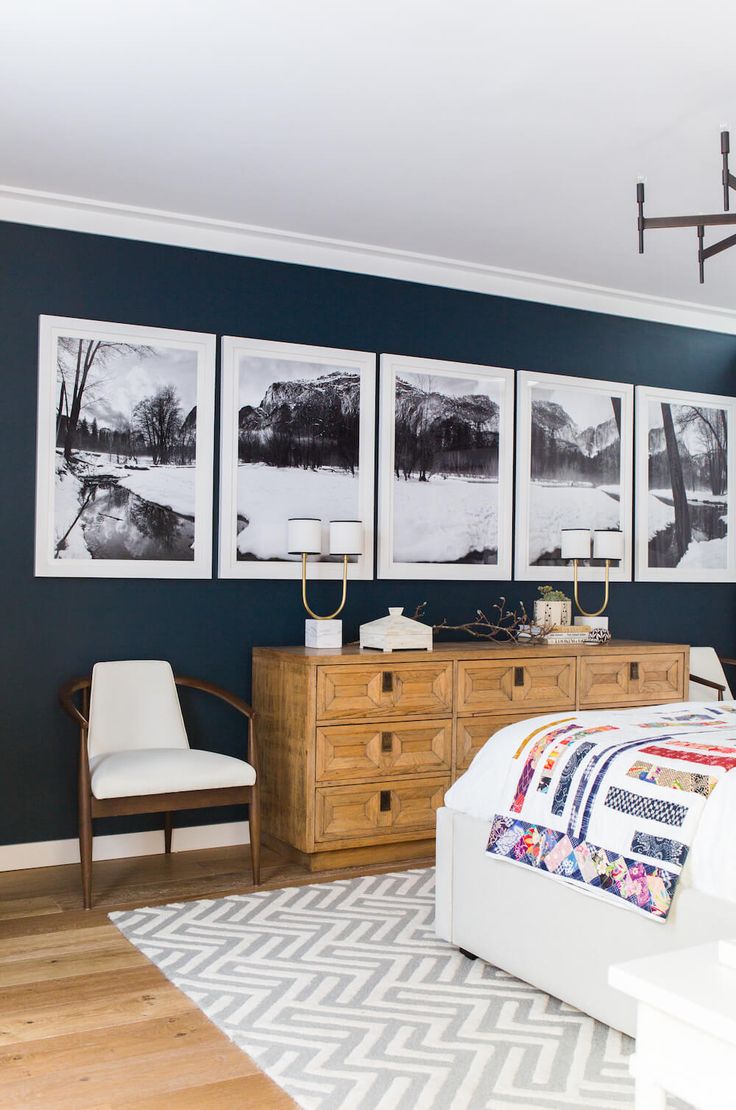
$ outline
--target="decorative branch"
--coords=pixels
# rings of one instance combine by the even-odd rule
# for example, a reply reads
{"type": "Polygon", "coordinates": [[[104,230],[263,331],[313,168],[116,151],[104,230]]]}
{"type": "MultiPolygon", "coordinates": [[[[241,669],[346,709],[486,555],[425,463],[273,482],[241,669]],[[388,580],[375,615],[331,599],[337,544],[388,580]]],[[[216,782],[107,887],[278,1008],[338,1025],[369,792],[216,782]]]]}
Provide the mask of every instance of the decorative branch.
{"type": "MultiPolygon", "coordinates": [[[[525,644],[541,641],[552,630],[553,624],[534,625],[527,614],[524,604],[520,601],[515,609],[508,609],[505,597],[501,597],[491,608],[489,617],[482,609],[477,609],[474,619],[460,624],[453,625],[449,624],[446,617],[438,624],[432,625],[433,637],[440,632],[462,632],[475,639],[518,642],[522,636],[525,644]]],[[[416,607],[412,619],[423,620],[427,604],[426,600],[416,607]]]]}

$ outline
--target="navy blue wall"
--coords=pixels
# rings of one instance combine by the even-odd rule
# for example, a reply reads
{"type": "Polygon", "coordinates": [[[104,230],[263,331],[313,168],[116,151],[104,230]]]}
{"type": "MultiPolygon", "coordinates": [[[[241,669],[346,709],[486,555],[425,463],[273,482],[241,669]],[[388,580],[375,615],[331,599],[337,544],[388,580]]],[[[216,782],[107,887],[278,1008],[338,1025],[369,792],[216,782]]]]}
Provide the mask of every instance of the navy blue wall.
{"type": "MultiPolygon", "coordinates": [[[[734,395],[736,337],[391,280],[102,237],[0,223],[0,452],[2,707],[0,719],[0,844],[75,836],[76,734],[57,706],[56,691],[62,680],[87,672],[96,659],[163,656],[180,670],[208,678],[249,696],[251,645],[298,643],[303,635],[303,619],[296,582],[34,579],[33,570],[37,339],[39,313],[482,363],[734,395]]],[[[736,654],[735,585],[656,585],[632,583],[614,586],[610,608],[612,625],[619,636],[716,644],[723,651],[736,654]]],[[[429,601],[429,618],[466,620],[478,604],[489,604],[500,595],[532,601],[536,585],[374,581],[352,585],[345,620],[346,637],[353,638],[360,623],[380,615],[387,605],[429,601]]],[[[211,729],[213,746],[234,755],[242,749],[238,722],[203,710],[194,704],[194,743],[211,729]]],[[[317,605],[329,605],[336,584],[324,583],[313,588],[317,605]]],[[[110,822],[100,832],[135,827],[110,822]]]]}

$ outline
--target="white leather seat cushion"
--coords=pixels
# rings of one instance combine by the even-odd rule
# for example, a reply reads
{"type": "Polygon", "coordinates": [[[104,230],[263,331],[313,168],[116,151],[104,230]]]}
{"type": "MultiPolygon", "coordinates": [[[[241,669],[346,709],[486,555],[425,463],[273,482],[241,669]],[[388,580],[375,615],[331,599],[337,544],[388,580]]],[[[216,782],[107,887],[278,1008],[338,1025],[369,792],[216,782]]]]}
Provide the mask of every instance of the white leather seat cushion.
{"type": "Polygon", "coordinates": [[[248,786],[255,784],[256,776],[254,768],[245,761],[226,755],[200,750],[169,748],[153,748],[146,750],[121,751],[100,754],[90,760],[92,794],[98,799],[125,797],[183,791],[248,786]]]}

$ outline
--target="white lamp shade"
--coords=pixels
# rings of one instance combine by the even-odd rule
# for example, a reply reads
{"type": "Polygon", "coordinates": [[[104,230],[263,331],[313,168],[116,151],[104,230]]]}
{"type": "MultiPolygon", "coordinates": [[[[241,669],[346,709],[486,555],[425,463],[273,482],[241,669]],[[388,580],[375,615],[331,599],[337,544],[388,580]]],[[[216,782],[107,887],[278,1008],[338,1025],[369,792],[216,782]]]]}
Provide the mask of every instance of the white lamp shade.
{"type": "Polygon", "coordinates": [[[358,520],[335,520],[329,522],[329,550],[331,555],[361,555],[363,551],[363,529],[362,522],[358,520]]]}
{"type": "Polygon", "coordinates": [[[289,554],[321,554],[322,526],[321,520],[314,518],[289,518],[287,526],[287,549],[289,554]]]}
{"type": "Polygon", "coordinates": [[[591,533],[589,529],[572,528],[561,530],[561,556],[562,560],[589,559],[591,555],[591,533]]]}
{"type": "Polygon", "coordinates": [[[624,555],[624,539],[623,532],[619,530],[595,530],[593,536],[593,554],[595,559],[621,560],[624,555]]]}

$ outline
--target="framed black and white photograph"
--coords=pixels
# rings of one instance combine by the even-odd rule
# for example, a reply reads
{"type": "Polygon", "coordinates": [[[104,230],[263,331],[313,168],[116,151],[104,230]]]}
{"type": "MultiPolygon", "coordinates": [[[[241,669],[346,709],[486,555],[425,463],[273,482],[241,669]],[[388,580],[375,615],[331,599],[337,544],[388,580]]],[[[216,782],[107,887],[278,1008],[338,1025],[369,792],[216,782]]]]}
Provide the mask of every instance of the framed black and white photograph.
{"type": "Polygon", "coordinates": [[[215,335],[41,315],[39,333],[39,367],[35,570],[38,576],[208,578],[212,571],[212,492],[214,439],[215,335]]]}
{"type": "Polygon", "coordinates": [[[636,428],[636,577],[641,580],[693,582],[736,581],[736,542],[731,521],[729,496],[734,480],[733,424],[736,402],[734,398],[638,386],[636,392],[637,407],[636,428]]]}
{"type": "Polygon", "coordinates": [[[289,517],[316,518],[323,522],[322,556],[310,556],[310,578],[341,578],[343,558],[329,555],[328,528],[329,520],[358,520],[363,525],[363,555],[350,557],[349,578],[372,579],[374,558],[373,529],[374,496],[375,355],[369,353],[225,336],[222,344],[221,454],[219,576],[245,578],[300,578],[301,559],[287,551],[287,524],[289,517]]]}
{"type": "Polygon", "coordinates": [[[509,579],[511,568],[514,371],[510,369],[383,354],[381,358],[379,508],[379,574],[380,578],[471,580],[509,579]]]}
{"type": "MultiPolygon", "coordinates": [[[[561,529],[621,530],[624,538],[624,559],[611,565],[610,576],[612,581],[626,581],[631,579],[632,529],[633,385],[520,370],[517,379],[516,526],[515,577],[524,580],[572,580],[572,564],[561,559],[561,529]]],[[[580,564],[580,579],[601,579],[598,560],[580,564]]]]}

